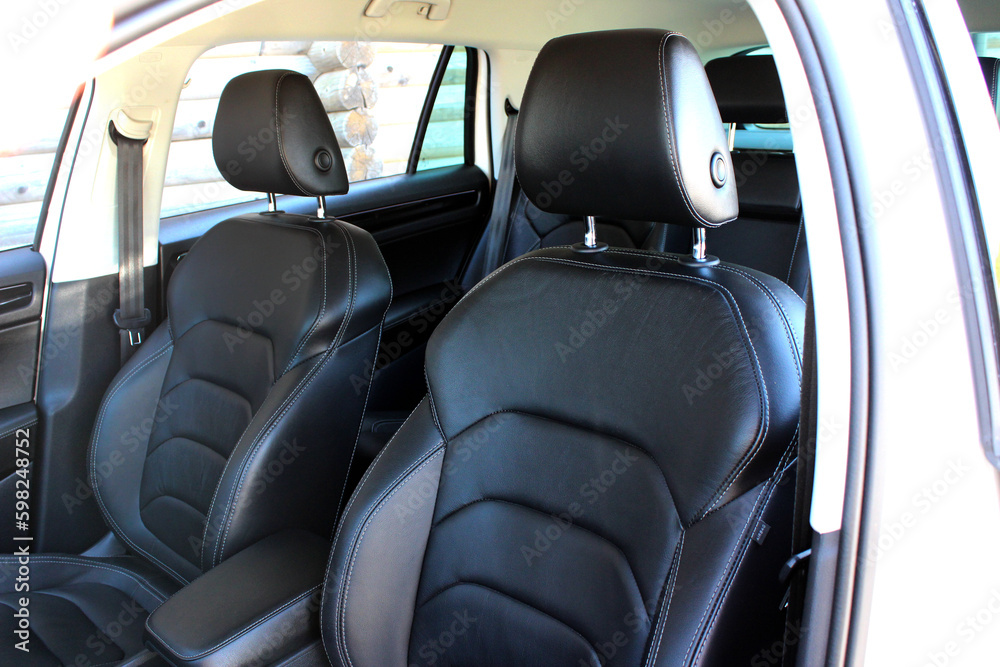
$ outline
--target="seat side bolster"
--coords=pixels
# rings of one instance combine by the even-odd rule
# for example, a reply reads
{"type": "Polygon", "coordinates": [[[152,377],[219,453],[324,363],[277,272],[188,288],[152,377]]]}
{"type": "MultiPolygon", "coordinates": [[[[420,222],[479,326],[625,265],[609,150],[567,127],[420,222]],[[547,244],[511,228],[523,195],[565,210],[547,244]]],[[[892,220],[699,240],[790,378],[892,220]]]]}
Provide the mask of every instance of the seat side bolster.
{"type": "Polygon", "coordinates": [[[333,665],[404,667],[407,663],[408,644],[425,549],[430,531],[444,459],[444,444],[431,416],[428,399],[424,399],[371,466],[348,505],[335,538],[327,573],[323,601],[322,632],[327,655],[333,665]]]}
{"type": "Polygon", "coordinates": [[[168,322],[164,322],[148,338],[139,350],[119,372],[103,400],[95,423],[88,461],[89,482],[105,520],[114,533],[129,547],[181,583],[186,583],[198,575],[197,570],[167,547],[145,527],[139,514],[138,499],[152,422],[156,414],[164,377],[168,367],[173,347],[168,322]]]}

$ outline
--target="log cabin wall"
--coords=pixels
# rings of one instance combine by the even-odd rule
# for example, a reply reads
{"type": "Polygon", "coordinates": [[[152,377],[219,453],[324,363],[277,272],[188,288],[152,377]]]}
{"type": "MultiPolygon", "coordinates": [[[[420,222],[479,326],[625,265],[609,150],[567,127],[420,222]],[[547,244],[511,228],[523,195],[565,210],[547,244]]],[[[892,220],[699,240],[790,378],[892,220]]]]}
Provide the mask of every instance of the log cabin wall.
{"type": "MultiPolygon", "coordinates": [[[[163,217],[259,198],[258,194],[238,191],[223,180],[213,161],[211,139],[219,97],[227,81],[247,71],[283,68],[301,72],[314,81],[342,149],[351,182],[404,173],[414,137],[417,121],[442,47],[438,45],[359,42],[294,41],[237,43],[210,49],[193,64],[181,93],[176,113],[160,212],[163,217]]],[[[6,237],[5,246],[20,240],[30,244],[66,112],[66,108],[47,113],[19,135],[13,145],[0,148],[0,220],[6,237]]],[[[420,169],[461,163],[464,159],[462,122],[464,111],[465,49],[456,49],[435,105],[421,154],[420,169]]]]}

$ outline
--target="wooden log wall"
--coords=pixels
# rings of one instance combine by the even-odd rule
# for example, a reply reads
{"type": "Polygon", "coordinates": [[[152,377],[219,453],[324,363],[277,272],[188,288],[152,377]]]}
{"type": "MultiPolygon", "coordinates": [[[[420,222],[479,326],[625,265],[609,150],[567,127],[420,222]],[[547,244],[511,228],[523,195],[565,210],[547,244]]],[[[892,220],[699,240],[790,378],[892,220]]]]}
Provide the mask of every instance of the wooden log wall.
{"type": "MultiPolygon", "coordinates": [[[[255,193],[241,193],[224,182],[213,161],[211,142],[219,96],[227,81],[242,72],[279,68],[303,72],[314,82],[342,150],[351,182],[405,172],[416,124],[441,47],[416,44],[299,41],[239,43],[213,48],[196,61],[181,92],[174,123],[163,196],[162,214],[170,215],[257,197],[255,193]]],[[[62,109],[22,134],[14,146],[0,146],[0,224],[18,215],[29,221],[42,198],[66,111],[62,109]]],[[[463,151],[461,125],[464,109],[464,76],[450,75],[442,85],[424,144],[423,166],[460,162],[463,151]]]]}

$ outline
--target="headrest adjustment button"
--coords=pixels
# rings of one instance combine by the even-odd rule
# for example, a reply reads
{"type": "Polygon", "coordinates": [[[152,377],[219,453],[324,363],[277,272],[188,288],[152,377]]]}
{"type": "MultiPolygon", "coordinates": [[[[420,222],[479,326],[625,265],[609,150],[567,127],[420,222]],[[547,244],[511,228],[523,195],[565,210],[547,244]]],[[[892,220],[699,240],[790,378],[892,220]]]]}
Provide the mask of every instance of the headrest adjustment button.
{"type": "Polygon", "coordinates": [[[713,155],[711,162],[711,174],[714,185],[718,188],[724,187],[728,179],[728,167],[725,159],[721,153],[717,152],[713,155]]]}
{"type": "Polygon", "coordinates": [[[324,148],[320,148],[316,153],[314,157],[314,164],[320,171],[325,172],[329,171],[333,164],[333,158],[329,151],[324,148]]]}

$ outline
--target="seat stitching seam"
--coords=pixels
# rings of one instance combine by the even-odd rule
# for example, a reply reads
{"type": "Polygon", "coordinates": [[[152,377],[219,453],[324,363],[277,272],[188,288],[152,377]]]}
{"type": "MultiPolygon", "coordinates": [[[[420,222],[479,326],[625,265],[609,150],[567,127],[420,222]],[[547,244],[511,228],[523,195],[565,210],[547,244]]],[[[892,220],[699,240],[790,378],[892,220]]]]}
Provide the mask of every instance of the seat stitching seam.
{"type": "MultiPolygon", "coordinates": [[[[374,353],[372,377],[368,382],[368,386],[364,405],[361,413],[361,417],[354,445],[351,451],[351,457],[347,468],[348,474],[355,457],[361,433],[364,428],[364,419],[371,394],[374,377],[374,365],[377,361],[386,317],[393,297],[393,291],[391,277],[383,257],[382,262],[389,285],[389,299],[379,325],[379,330],[374,353]]],[[[344,497],[349,482],[346,476],[337,505],[337,512],[343,503],[344,497]]]]}
{"type": "MultiPolygon", "coordinates": [[[[266,430],[256,437],[251,449],[244,457],[240,468],[238,485],[231,495],[224,512],[225,527],[221,540],[217,539],[213,553],[213,562],[220,563],[235,513],[232,506],[242,489],[249,463],[256,455],[264,439],[270,435],[296,402],[303,394],[338,350],[342,338],[352,319],[357,296],[357,259],[353,241],[345,231],[341,229],[350,251],[349,260],[351,268],[350,291],[350,300],[348,310],[332,344],[322,361],[303,378],[291,395],[287,398],[277,414],[273,416],[265,426],[266,430]]],[[[221,484],[225,474],[225,469],[220,480],[221,484]]]]}
{"type": "MultiPolygon", "coordinates": [[[[328,582],[334,559],[344,522],[361,490],[383,455],[389,448],[399,431],[397,430],[368,467],[354,491],[335,529],[330,552],[324,577],[324,582],[328,582]]],[[[404,422],[414,415],[423,403],[422,400],[411,412],[404,422]]],[[[332,660],[326,648],[325,642],[322,642],[328,660],[332,665],[332,660]]],[[[335,644],[339,645],[339,637],[335,628],[335,644]]],[[[322,599],[326,598],[326,588],[324,588],[322,599]]],[[[435,448],[443,443],[439,442],[435,444],[435,448]]],[[[323,624],[321,624],[321,636],[323,629],[323,624]]],[[[321,599],[321,607],[324,605],[321,599]]]]}
{"type": "MultiPolygon", "coordinates": [[[[703,517],[718,499],[723,488],[729,484],[755,459],[767,437],[769,429],[769,395],[760,370],[760,363],[753,343],[748,334],[743,344],[748,347],[755,363],[755,377],[760,405],[761,427],[752,447],[742,456],[740,461],[720,485],[710,499],[697,513],[693,521],[687,523],[686,527],[692,525],[703,517]]],[[[703,277],[658,273],[623,267],[609,267],[594,265],[567,259],[543,257],[532,257],[524,259],[568,265],[574,265],[593,270],[607,270],[631,273],[704,284],[713,285],[728,295],[730,300],[730,312],[738,317],[744,331],[748,333],[746,324],[731,292],[722,284],[703,277]]]]}
{"type": "MultiPolygon", "coordinates": [[[[139,575],[117,566],[109,564],[94,564],[68,556],[52,556],[44,555],[36,556],[28,555],[29,562],[45,563],[68,564],[111,571],[131,579],[142,588],[162,602],[168,597],[156,588],[155,585],[139,575]]],[[[0,557],[0,563],[8,559],[13,563],[17,563],[18,558],[5,555],[0,557]]]]}
{"type": "Polygon", "coordinates": [[[91,480],[95,497],[106,519],[113,528],[117,529],[119,535],[129,545],[162,567],[181,582],[187,584],[188,580],[150,553],[140,547],[128,537],[112,516],[106,506],[100,493],[100,486],[96,479],[97,449],[96,445],[102,428],[105,415],[112,399],[128,380],[172,348],[174,340],[171,340],[123,377],[106,396],[103,402],[91,443],[91,480]]]}
{"type": "MultiPolygon", "coordinates": [[[[712,619],[706,631],[706,635],[712,631],[719,617],[718,610],[728,595],[735,580],[735,576],[746,555],[752,537],[748,532],[744,532],[737,545],[739,553],[739,557],[728,577],[724,574],[723,578],[728,580],[721,592],[712,615],[712,619]]],[[[772,475],[767,486],[761,491],[761,496],[766,495],[761,503],[761,497],[758,497],[757,504],[750,513],[745,531],[752,519],[756,516],[759,523],[766,508],[778,486],[778,482],[784,469],[784,464],[791,450],[790,445],[772,475]]],[[[695,662],[705,649],[702,641],[694,658],[695,662]]],[[[715,595],[719,591],[718,586],[713,594],[713,602],[715,602],[715,595]]],[[[704,616],[699,624],[699,629],[705,620],[704,616]]],[[[795,437],[791,442],[795,443],[795,437]]]]}
{"type": "Polygon", "coordinates": [[[8,430],[0,434],[0,439],[4,438],[17,431],[20,430],[32,427],[38,423],[38,418],[31,418],[31,420],[27,422],[11,428],[8,430]]]}
{"type": "Polygon", "coordinates": [[[739,269],[732,267],[720,266],[721,269],[733,273],[740,275],[747,279],[750,283],[769,299],[777,312],[782,321],[784,332],[795,363],[800,387],[801,389],[801,371],[799,355],[799,342],[795,333],[792,329],[785,316],[785,309],[781,303],[780,299],[774,294],[772,290],[758,281],[751,275],[739,269]]]}
{"type": "Polygon", "coordinates": [[[677,186],[681,193],[681,198],[691,216],[707,227],[712,228],[720,227],[720,224],[712,223],[707,220],[697,211],[693,207],[685,184],[680,175],[675,156],[673,133],[668,107],[663,64],[665,57],[664,49],[670,37],[680,36],[674,32],[667,32],[663,36],[657,49],[657,62],[659,74],[659,83],[661,91],[661,98],[667,136],[668,161],[671,166],[677,186]]]}
{"type": "MultiPolygon", "coordinates": [[[[303,349],[318,327],[321,320],[326,311],[328,303],[328,295],[327,286],[328,284],[327,267],[329,256],[326,245],[326,240],[318,230],[311,228],[305,228],[315,234],[318,238],[324,254],[324,259],[321,263],[323,275],[322,273],[323,296],[320,309],[316,316],[312,325],[309,330],[300,342],[281,375],[288,373],[294,366],[296,359],[303,349]]],[[[347,237],[343,230],[336,226],[337,229],[347,237]]]]}
{"type": "Polygon", "coordinates": [[[790,285],[792,269],[794,265],[798,246],[803,227],[801,220],[798,226],[798,228],[789,263],[789,267],[786,279],[785,283],[790,285]]]}
{"type": "Polygon", "coordinates": [[[626,446],[636,450],[648,458],[661,474],[666,489],[672,500],[675,498],[664,470],[656,458],[644,447],[612,434],[590,429],[573,423],[550,417],[520,410],[504,409],[494,411],[478,419],[470,425],[465,427],[454,436],[456,440],[469,430],[493,416],[500,414],[515,414],[551,422],[566,427],[590,433],[615,440],[626,446]]]}
{"type": "Polygon", "coordinates": [[[279,155],[286,172],[290,179],[301,192],[306,193],[311,196],[313,194],[302,186],[292,173],[285,158],[281,136],[279,113],[279,95],[281,85],[284,79],[293,73],[289,72],[282,75],[275,84],[274,111],[276,142],[279,155]]]}
{"type": "Polygon", "coordinates": [[[655,665],[661,644],[672,598],[675,588],[677,578],[679,574],[680,563],[686,532],[682,530],[678,545],[675,550],[674,558],[671,565],[670,574],[668,578],[669,587],[664,608],[657,620],[656,633],[656,642],[655,649],[646,664],[651,666],[655,665]]]}
{"type": "MultiPolygon", "coordinates": [[[[715,602],[723,585],[723,581],[727,578],[730,572],[737,553],[744,545],[744,539],[742,538],[736,542],[727,562],[725,569],[716,584],[713,590],[710,603],[705,609],[699,621],[694,634],[689,644],[681,665],[689,665],[688,660],[692,650],[697,642],[702,629],[715,602]]],[[[741,533],[745,538],[751,521],[757,512],[750,511],[741,533]]],[[[766,487],[758,494],[758,498],[754,505],[758,503],[766,490],[766,487]]]]}
{"type": "Polygon", "coordinates": [[[417,474],[439,456],[444,454],[446,448],[442,445],[425,458],[422,463],[410,472],[404,472],[390,485],[387,495],[383,495],[370,509],[361,526],[361,531],[359,535],[353,542],[349,550],[349,566],[346,574],[343,593],[339,601],[340,618],[337,624],[339,632],[343,637],[343,652],[349,665],[353,665],[347,645],[346,624],[347,619],[346,609],[353,572],[359,550],[372,521],[391,498],[405,485],[406,481],[417,474]]]}
{"type": "Polygon", "coordinates": [[[458,586],[471,586],[481,588],[508,599],[516,603],[529,608],[555,621],[568,629],[587,644],[592,653],[596,658],[599,654],[596,646],[579,631],[574,628],[566,622],[530,603],[490,586],[476,582],[470,581],[456,581],[443,588],[428,598],[428,602],[436,596],[458,586]]]}
{"type": "MultiPolygon", "coordinates": [[[[509,505],[522,508],[533,513],[552,519],[554,515],[542,509],[518,502],[501,498],[489,497],[484,497],[465,504],[448,513],[440,519],[432,523],[431,530],[435,529],[447,520],[469,508],[484,502],[490,502],[509,505]]],[[[594,536],[610,546],[620,554],[628,568],[638,593],[642,598],[642,590],[637,579],[636,572],[622,547],[607,537],[575,521],[571,523],[571,528],[578,528],[594,536]]]]}
{"type": "Polygon", "coordinates": [[[298,602],[308,597],[322,585],[319,584],[302,593],[241,630],[233,635],[226,637],[214,646],[200,653],[192,655],[182,654],[174,650],[170,644],[162,639],[150,626],[151,613],[147,618],[144,625],[147,631],[152,635],[173,655],[183,660],[194,660],[206,656],[236,640],[275,617],[298,602]]]}

